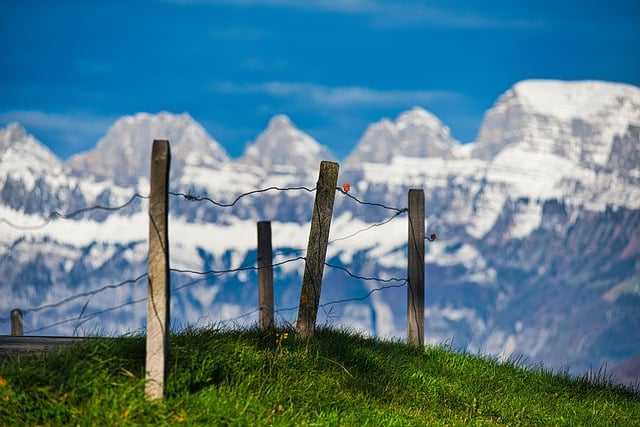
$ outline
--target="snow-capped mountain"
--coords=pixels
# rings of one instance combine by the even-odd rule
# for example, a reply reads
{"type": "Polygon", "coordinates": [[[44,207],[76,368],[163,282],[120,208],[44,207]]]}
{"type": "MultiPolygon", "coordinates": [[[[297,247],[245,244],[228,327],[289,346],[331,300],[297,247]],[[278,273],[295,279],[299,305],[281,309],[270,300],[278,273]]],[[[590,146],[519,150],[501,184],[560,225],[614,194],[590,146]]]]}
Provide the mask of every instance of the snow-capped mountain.
{"type": "MultiPolygon", "coordinates": [[[[420,107],[370,125],[342,168],[340,182],[351,183],[350,196],[403,209],[409,188],[425,189],[428,234],[437,233],[438,240],[427,243],[426,341],[504,357],[513,356],[578,373],[621,364],[627,373],[640,346],[640,88],[603,82],[525,81],[517,84],[498,99],[486,116],[476,143],[462,145],[451,137],[447,126],[420,107]]],[[[135,330],[144,324],[146,281],[126,282],[146,272],[147,203],[137,197],[125,210],[86,212],[65,220],[48,215],[95,205],[120,206],[137,193],[144,194],[152,139],[168,138],[173,148],[171,190],[229,204],[224,207],[179,196],[170,197],[171,268],[199,271],[223,271],[256,264],[256,221],[271,220],[276,263],[304,255],[314,194],[304,189],[259,192],[236,199],[244,193],[269,187],[314,187],[319,161],[332,158],[324,147],[295,127],[286,116],[275,116],[239,160],[230,160],[218,143],[187,115],[160,114],[140,114],[118,120],[93,151],[73,157],[66,166],[17,124],[0,131],[0,274],[3,278],[0,316],[5,322],[11,309],[56,305],[50,309],[25,312],[26,332],[69,334],[98,327],[106,334],[135,330]],[[101,290],[56,306],[59,301],[95,289],[101,290]]],[[[326,262],[364,277],[401,280],[394,282],[356,279],[339,268],[326,267],[319,322],[343,325],[381,336],[403,337],[405,333],[406,290],[400,286],[406,274],[406,217],[378,205],[363,205],[338,192],[326,262]]],[[[172,315],[175,326],[231,319],[239,323],[256,321],[256,271],[244,270],[237,273],[198,275],[172,273],[172,315]]],[[[277,322],[295,320],[303,263],[293,260],[275,268],[277,322]]]]}
{"type": "Polygon", "coordinates": [[[333,156],[327,147],[323,146],[311,137],[298,129],[295,126],[287,116],[281,114],[273,117],[269,122],[267,129],[259,135],[256,141],[247,147],[240,161],[252,165],[257,165],[269,173],[276,173],[305,174],[310,172],[314,174],[321,160],[333,160],[333,156]]]}
{"type": "Polygon", "coordinates": [[[148,176],[151,149],[150,141],[157,139],[167,139],[171,142],[172,165],[172,176],[180,176],[185,166],[216,168],[229,160],[225,149],[207,133],[204,128],[185,113],[178,115],[163,112],[156,115],[141,113],[119,119],[108,131],[105,137],[100,140],[95,149],[72,157],[67,163],[73,174],[80,176],[92,176],[98,179],[108,179],[118,186],[136,186],[139,178],[148,176]]]}
{"type": "Polygon", "coordinates": [[[450,158],[460,144],[450,134],[450,130],[437,117],[420,107],[415,107],[409,111],[400,114],[394,122],[386,118],[369,126],[360,142],[345,161],[347,167],[359,165],[365,163],[389,163],[393,157],[398,156],[425,158],[431,157],[450,158]]]}
{"type": "Polygon", "coordinates": [[[478,140],[474,148],[474,156],[486,159],[491,158],[508,146],[517,145],[524,150],[534,153],[554,154],[586,167],[604,167],[609,157],[615,137],[624,135],[631,124],[637,124],[640,113],[640,89],[632,86],[593,81],[581,82],[569,82],[532,80],[521,82],[505,93],[485,116],[478,140]]]}
{"type": "Polygon", "coordinates": [[[105,203],[116,202],[110,198],[111,191],[108,183],[97,183],[76,179],[67,175],[60,159],[44,145],[17,123],[13,123],[0,130],[0,195],[2,202],[0,206],[13,209],[28,215],[40,216],[45,212],[56,211],[64,209],[78,209],[87,205],[87,195],[93,200],[99,200],[105,203]]]}
{"type": "Polygon", "coordinates": [[[1,173],[1,179],[4,180],[11,176],[18,178],[24,177],[28,174],[32,177],[48,174],[56,175],[61,173],[62,164],[55,154],[42,144],[17,123],[13,123],[8,125],[5,129],[0,129],[0,162],[3,166],[1,173]]]}

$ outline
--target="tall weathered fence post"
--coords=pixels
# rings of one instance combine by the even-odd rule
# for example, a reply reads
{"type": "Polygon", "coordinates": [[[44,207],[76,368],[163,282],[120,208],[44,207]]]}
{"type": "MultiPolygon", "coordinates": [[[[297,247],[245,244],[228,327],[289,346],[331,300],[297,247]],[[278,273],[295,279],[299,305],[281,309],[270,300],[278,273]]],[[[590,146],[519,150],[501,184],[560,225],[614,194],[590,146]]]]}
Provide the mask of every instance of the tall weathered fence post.
{"type": "Polygon", "coordinates": [[[408,294],[407,312],[408,320],[407,325],[408,343],[413,345],[420,346],[424,345],[424,318],[425,278],[424,274],[425,268],[424,258],[425,250],[425,214],[424,191],[419,189],[410,189],[408,197],[408,294]]]}
{"type": "Polygon", "coordinates": [[[23,336],[23,315],[22,310],[18,309],[13,309],[11,312],[11,336],[23,336]]]}
{"type": "Polygon", "coordinates": [[[168,194],[170,159],[170,151],[169,140],[154,140],[152,149],[150,178],[149,221],[148,289],[146,356],[146,379],[145,392],[148,399],[163,399],[167,367],[170,312],[169,255],[168,226],[168,194]]]}
{"type": "Polygon", "coordinates": [[[296,331],[302,338],[309,338],[314,334],[321,289],[324,266],[334,202],[339,168],[339,163],[322,161],[320,167],[319,178],[317,183],[315,200],[309,237],[297,322],[296,331]]]}
{"type": "Polygon", "coordinates": [[[267,221],[262,221],[257,223],[258,242],[258,288],[259,310],[259,321],[261,329],[267,329],[274,326],[274,303],[273,282],[271,222],[267,221]]]}

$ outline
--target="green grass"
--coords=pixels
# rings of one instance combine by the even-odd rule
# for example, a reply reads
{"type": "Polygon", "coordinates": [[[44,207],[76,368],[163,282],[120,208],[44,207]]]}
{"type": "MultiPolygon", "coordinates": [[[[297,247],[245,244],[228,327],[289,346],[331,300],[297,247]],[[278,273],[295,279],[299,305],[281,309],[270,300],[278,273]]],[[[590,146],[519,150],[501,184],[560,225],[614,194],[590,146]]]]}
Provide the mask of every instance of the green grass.
{"type": "Polygon", "coordinates": [[[257,329],[226,331],[205,328],[187,330],[171,337],[168,382],[164,401],[149,402],[144,397],[144,336],[108,340],[88,340],[46,355],[22,357],[0,363],[0,425],[130,425],[283,426],[298,425],[323,426],[496,425],[632,426],[640,424],[640,392],[611,384],[601,378],[572,379],[568,375],[539,368],[524,369],[513,364],[501,364],[485,358],[455,353],[445,347],[415,348],[402,343],[377,340],[342,331],[319,329],[312,341],[298,339],[292,330],[261,331],[257,329]]]}

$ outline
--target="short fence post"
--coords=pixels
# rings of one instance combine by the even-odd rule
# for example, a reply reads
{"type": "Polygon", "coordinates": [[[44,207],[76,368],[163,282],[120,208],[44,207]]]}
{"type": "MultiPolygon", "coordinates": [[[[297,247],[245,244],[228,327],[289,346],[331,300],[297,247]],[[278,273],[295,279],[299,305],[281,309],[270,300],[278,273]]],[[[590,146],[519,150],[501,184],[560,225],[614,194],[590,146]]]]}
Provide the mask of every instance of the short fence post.
{"type": "Polygon", "coordinates": [[[258,289],[259,311],[259,321],[261,329],[267,329],[274,326],[274,305],[272,253],[271,221],[262,221],[257,223],[258,243],[258,289]]]}
{"type": "Polygon", "coordinates": [[[424,191],[419,189],[410,189],[408,197],[408,285],[407,312],[408,320],[407,325],[408,343],[413,345],[420,346],[424,345],[424,332],[425,264],[424,260],[425,248],[425,214],[424,191]]]}
{"type": "Polygon", "coordinates": [[[11,336],[23,336],[23,315],[22,310],[18,309],[13,309],[11,312],[11,336]]]}
{"type": "Polygon", "coordinates": [[[149,244],[148,277],[147,329],[146,350],[146,377],[145,392],[148,399],[162,399],[164,394],[167,368],[170,309],[168,217],[168,189],[170,158],[170,151],[169,140],[153,140],[150,177],[149,216],[149,244]]]}
{"type": "Polygon", "coordinates": [[[320,167],[319,178],[317,183],[316,194],[309,237],[297,322],[296,331],[302,338],[311,338],[315,331],[315,325],[320,297],[323,273],[334,202],[339,168],[339,163],[322,161],[320,167]]]}

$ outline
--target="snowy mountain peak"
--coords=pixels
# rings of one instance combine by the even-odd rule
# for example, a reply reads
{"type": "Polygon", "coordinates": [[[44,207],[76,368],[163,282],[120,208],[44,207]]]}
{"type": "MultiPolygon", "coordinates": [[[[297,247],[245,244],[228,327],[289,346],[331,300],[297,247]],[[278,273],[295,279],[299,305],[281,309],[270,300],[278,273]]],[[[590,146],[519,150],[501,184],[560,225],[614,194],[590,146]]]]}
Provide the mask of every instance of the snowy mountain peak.
{"type": "Polygon", "coordinates": [[[575,118],[590,119],[596,119],[608,108],[616,108],[616,104],[630,103],[629,108],[634,102],[638,108],[637,102],[640,96],[640,89],[629,85],[597,81],[575,81],[571,82],[551,80],[527,80],[517,83],[511,90],[511,96],[515,96],[528,110],[547,115],[552,115],[564,120],[570,120],[575,118]]]}
{"type": "Polygon", "coordinates": [[[8,124],[6,128],[0,129],[0,150],[4,151],[8,146],[14,143],[17,143],[22,140],[27,136],[27,131],[19,124],[15,122],[8,124]]]}
{"type": "Polygon", "coordinates": [[[68,166],[75,172],[81,175],[92,175],[99,178],[111,179],[118,185],[135,185],[140,177],[148,177],[151,148],[154,139],[168,139],[171,145],[172,161],[171,170],[173,174],[179,174],[186,165],[215,167],[228,160],[228,156],[220,144],[216,141],[189,115],[185,113],[179,115],[166,112],[157,114],[139,113],[133,116],[126,116],[118,120],[98,143],[94,150],[74,156],[68,162],[68,166]]]}
{"type": "Polygon", "coordinates": [[[268,128],[273,130],[278,129],[295,129],[295,126],[287,115],[283,114],[279,114],[274,116],[270,119],[268,124],[268,128]]]}
{"type": "Polygon", "coordinates": [[[486,113],[473,156],[489,160],[509,145],[527,152],[557,155],[585,167],[604,167],[610,157],[614,139],[626,134],[630,126],[640,124],[640,89],[629,85],[594,81],[565,82],[550,80],[531,80],[518,83],[500,97],[494,106],[486,113]]]}
{"type": "Polygon", "coordinates": [[[410,110],[400,114],[394,122],[386,118],[369,126],[358,144],[346,161],[347,165],[355,165],[363,163],[390,163],[392,158],[396,156],[429,158],[427,157],[437,157],[450,158],[459,145],[458,141],[452,138],[449,128],[442,123],[437,117],[420,107],[415,107],[410,110]]]}
{"type": "Polygon", "coordinates": [[[401,130],[411,126],[418,127],[424,127],[436,129],[438,130],[443,127],[448,130],[436,116],[421,107],[415,106],[412,109],[402,113],[396,118],[396,127],[401,130]]]}
{"type": "MultiPolygon", "coordinates": [[[[638,320],[640,264],[640,128],[637,91],[616,86],[535,81],[514,85],[487,115],[479,143],[458,145],[441,122],[420,107],[370,125],[354,153],[350,169],[342,168],[342,182],[350,182],[357,200],[401,208],[406,205],[409,188],[424,188],[429,233],[437,233],[439,240],[429,243],[425,259],[429,273],[430,344],[454,339],[467,349],[497,355],[518,354],[551,367],[570,366],[582,369],[616,363],[640,353],[638,320]],[[594,165],[608,143],[613,140],[605,166],[594,165]],[[455,154],[476,147],[486,159],[455,154]],[[582,301],[569,310],[567,301],[582,301]]],[[[273,220],[273,244],[281,260],[295,260],[295,248],[305,247],[314,195],[304,191],[272,192],[236,200],[237,196],[272,186],[312,186],[325,150],[284,116],[275,116],[247,150],[244,159],[255,164],[219,163],[227,156],[188,114],[140,114],[119,119],[94,150],[69,161],[81,174],[106,176],[102,180],[80,179],[60,171],[60,161],[17,124],[0,130],[0,220],[0,275],[3,279],[0,309],[6,316],[14,307],[41,308],[25,310],[28,333],[67,334],[96,328],[109,334],[125,333],[144,324],[145,309],[130,303],[144,298],[147,290],[139,283],[109,286],[140,275],[148,268],[148,205],[138,198],[124,209],[83,211],[89,206],[122,206],[141,185],[120,188],[113,184],[148,176],[150,141],[166,137],[172,144],[172,173],[182,172],[169,188],[234,204],[232,209],[218,209],[207,203],[172,198],[170,233],[172,267],[194,271],[229,270],[204,282],[174,271],[175,285],[188,284],[172,295],[172,317],[178,325],[198,324],[208,312],[216,323],[248,313],[247,322],[257,321],[255,275],[235,268],[255,264],[256,220],[273,220]],[[80,212],[63,220],[50,214],[80,212]],[[8,224],[33,225],[34,230],[22,230],[8,224]],[[70,296],[95,295],[72,302],[70,296]]],[[[337,196],[329,251],[325,273],[332,301],[350,301],[335,305],[318,319],[381,336],[406,336],[406,302],[400,289],[371,294],[371,285],[342,272],[342,266],[356,277],[403,277],[406,267],[406,220],[384,209],[337,196]]],[[[279,306],[295,306],[304,270],[303,263],[293,262],[278,268],[279,306]]],[[[282,323],[292,321],[283,310],[282,323]]]]}
{"type": "Polygon", "coordinates": [[[266,130],[259,134],[255,142],[247,147],[240,161],[244,163],[260,166],[268,172],[284,172],[311,171],[316,172],[320,162],[324,160],[332,160],[333,156],[327,147],[323,146],[310,136],[298,129],[286,115],[278,114],[271,119],[266,130]]]}
{"type": "Polygon", "coordinates": [[[5,128],[0,130],[0,182],[4,182],[9,176],[22,179],[29,175],[28,182],[32,182],[37,177],[47,174],[60,174],[62,169],[62,164],[59,158],[32,135],[27,132],[22,126],[17,123],[11,123],[5,128]]]}

